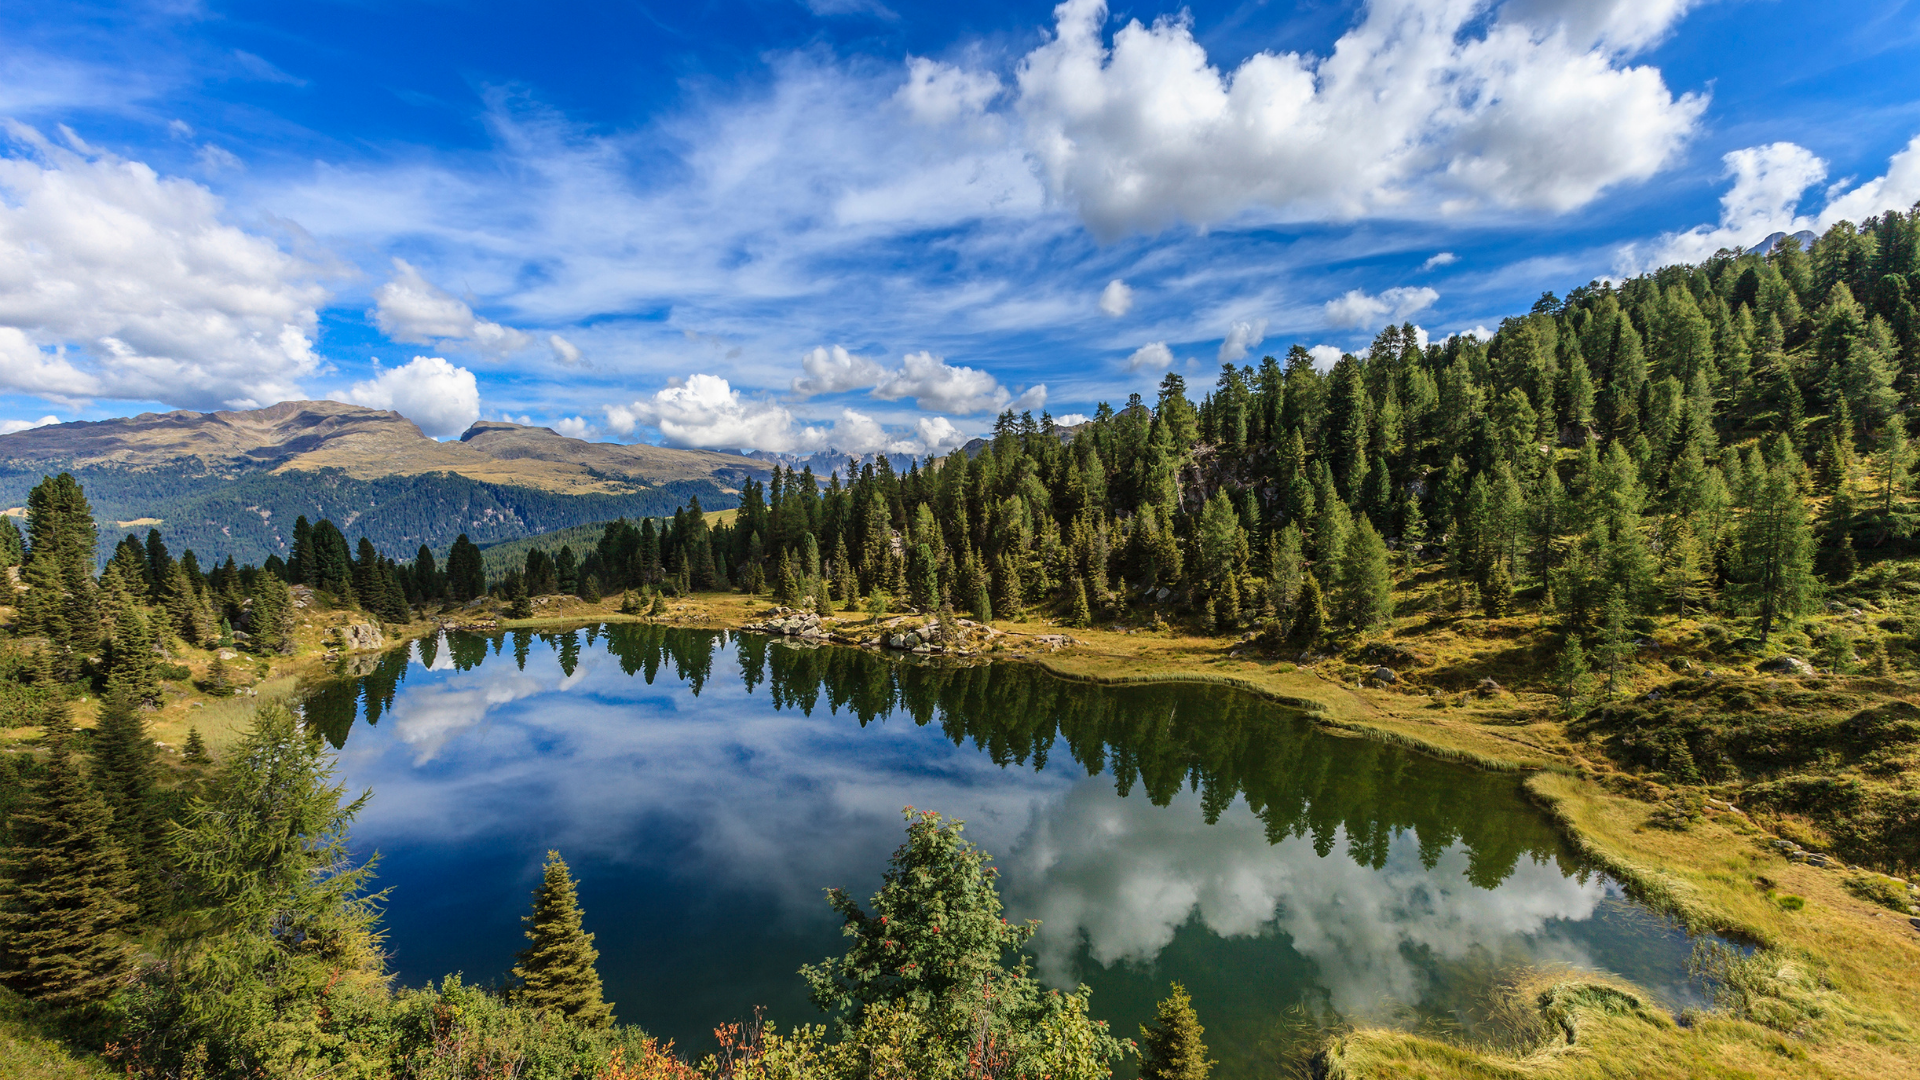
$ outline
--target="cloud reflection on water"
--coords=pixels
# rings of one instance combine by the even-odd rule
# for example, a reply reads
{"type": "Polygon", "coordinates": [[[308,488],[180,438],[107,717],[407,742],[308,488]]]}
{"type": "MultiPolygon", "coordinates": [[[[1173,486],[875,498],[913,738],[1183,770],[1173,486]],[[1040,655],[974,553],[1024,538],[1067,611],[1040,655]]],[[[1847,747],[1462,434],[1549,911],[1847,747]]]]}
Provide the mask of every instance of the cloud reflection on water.
{"type": "MultiPolygon", "coordinates": [[[[543,849],[557,846],[580,868],[627,866],[673,884],[675,919],[712,918],[749,896],[759,912],[824,956],[838,936],[821,891],[830,884],[870,893],[901,835],[901,807],[912,802],[968,821],[968,836],[999,857],[1010,915],[1043,920],[1035,947],[1042,976],[1060,985],[1088,977],[1080,963],[1154,968],[1169,943],[1190,922],[1225,940],[1282,938],[1309,963],[1315,985],[1297,991],[1350,1016],[1376,1015],[1432,997],[1436,968],[1487,957],[1596,967],[1610,959],[1566,927],[1591,919],[1608,894],[1604,879],[1571,870],[1536,846],[1493,885],[1473,871],[1474,852],[1439,828],[1426,844],[1408,827],[1349,846],[1350,815],[1329,835],[1279,834],[1237,794],[1209,825],[1203,793],[1117,797],[1112,775],[1091,776],[1061,747],[1046,768],[995,760],[941,726],[898,712],[862,725],[845,713],[773,708],[766,685],[750,690],[734,650],[719,649],[697,697],[667,672],[653,685],[623,672],[618,659],[599,649],[582,650],[570,675],[545,648],[530,653],[524,669],[499,654],[458,673],[412,664],[377,727],[359,726],[339,753],[345,780],[376,791],[355,832],[359,842],[418,850],[525,851],[529,876],[543,849]]],[[[518,895],[526,881],[473,885],[518,895]]]]}

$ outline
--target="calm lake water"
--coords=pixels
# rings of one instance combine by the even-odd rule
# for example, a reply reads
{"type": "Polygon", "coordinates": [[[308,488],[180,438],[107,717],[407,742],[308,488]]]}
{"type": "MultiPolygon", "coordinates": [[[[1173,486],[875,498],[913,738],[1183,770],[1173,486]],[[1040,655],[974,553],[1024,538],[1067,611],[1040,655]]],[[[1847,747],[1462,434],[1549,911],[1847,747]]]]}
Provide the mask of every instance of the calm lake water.
{"type": "Polygon", "coordinates": [[[620,1017],[702,1054],[714,1025],[764,1008],[781,1025],[816,1020],[796,968],[840,951],[839,926],[822,897],[828,885],[869,896],[903,835],[905,805],[965,819],[968,837],[996,856],[1010,917],[1043,920],[1032,949],[1039,974],[1055,985],[1090,984],[1096,1014],[1131,1036],[1173,979],[1190,989],[1224,1080],[1274,1074],[1314,1025],[1339,1019],[1472,1028],[1489,988],[1520,964],[1557,963],[1624,974],[1678,1007],[1697,1000],[1684,975],[1688,939],[1578,860],[1510,778],[1435,761],[1378,742],[1330,735],[1299,715],[1227,688],[1172,684],[1116,688],[1062,682],[1018,662],[952,669],[840,648],[807,648],[753,636],[627,625],[553,634],[451,635],[361,663],[362,674],[313,689],[306,718],[337,747],[341,779],[375,794],[353,832],[356,849],[380,852],[393,963],[407,984],[461,971],[469,981],[497,981],[510,967],[545,850],[561,850],[577,877],[608,993],[620,1017]]]}

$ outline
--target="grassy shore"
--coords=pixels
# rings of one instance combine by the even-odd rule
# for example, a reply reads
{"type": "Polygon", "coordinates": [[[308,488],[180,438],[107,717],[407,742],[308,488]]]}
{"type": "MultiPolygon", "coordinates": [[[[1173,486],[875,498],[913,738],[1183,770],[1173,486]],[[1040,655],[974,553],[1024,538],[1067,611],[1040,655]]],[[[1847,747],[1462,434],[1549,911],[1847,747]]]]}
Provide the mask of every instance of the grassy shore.
{"type": "MultiPolygon", "coordinates": [[[[1777,834],[1818,835],[1817,823],[1708,806],[1685,828],[1658,827],[1666,785],[1624,771],[1562,719],[1541,679],[1549,643],[1532,620],[1453,620],[1415,608],[1382,637],[1306,663],[1262,656],[1246,642],[1139,624],[1065,630],[1043,618],[1004,622],[990,657],[1035,663],[1064,678],[1107,683],[1188,679],[1229,684],[1300,709],[1339,734],[1386,739],[1438,757],[1529,774],[1527,788],[1581,849],[1651,904],[1696,930],[1716,932],[1759,947],[1722,975],[1737,997],[1722,1008],[1676,1021],[1633,986],[1560,972],[1518,972],[1491,1009],[1507,1017],[1495,1039],[1471,1044],[1385,1028],[1357,1028],[1330,1039],[1312,1068],[1330,1077],[1920,1077],[1920,935],[1904,915],[1864,899],[1848,887],[1856,872],[1789,861],[1771,843],[1777,834]],[[1070,632],[1077,644],[1054,652],[1033,637],[1070,632]],[[1391,683],[1373,677],[1384,654],[1396,673],[1391,683]]],[[[217,752],[241,731],[260,700],[291,695],[301,679],[325,675],[329,632],[366,616],[316,607],[303,611],[293,656],[242,660],[251,693],[215,699],[184,683],[170,683],[168,703],[150,718],[156,740],[178,749],[191,724],[217,752]]],[[[546,598],[529,620],[498,620],[500,629],[554,629],[602,621],[652,621],[688,627],[735,628],[763,619],[769,602],[729,592],[669,600],[657,619],[618,615],[618,595],[592,605],[572,598],[546,598]]],[[[23,1076],[92,1076],[88,1062],[63,1063],[57,1047],[0,1008],[0,1064],[23,1076]]],[[[1920,700],[1914,680],[1825,677],[1804,682],[1840,701],[1920,700]]],[[[1664,630],[1665,665],[1638,664],[1621,692],[1639,695],[1668,684],[1697,634],[1684,625],[1664,630]]],[[[384,628],[388,645],[437,631],[437,620],[384,628]]],[[[835,613],[832,621],[850,632],[873,628],[865,614],[835,613]]],[[[1781,683],[1747,668],[1724,677],[1751,681],[1757,693],[1781,683]]],[[[184,657],[198,678],[211,655],[184,657]]],[[[17,749],[32,731],[0,731],[17,749]]]]}

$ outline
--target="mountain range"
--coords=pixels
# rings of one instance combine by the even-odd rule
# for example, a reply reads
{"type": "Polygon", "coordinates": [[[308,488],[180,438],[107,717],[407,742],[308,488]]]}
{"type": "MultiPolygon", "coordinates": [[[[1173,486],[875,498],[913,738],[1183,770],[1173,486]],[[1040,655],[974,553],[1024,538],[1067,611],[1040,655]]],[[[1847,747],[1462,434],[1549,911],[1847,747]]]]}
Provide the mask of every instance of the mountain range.
{"type": "Polygon", "coordinates": [[[51,425],[0,436],[0,504],[17,516],[32,485],[49,472],[70,471],[85,485],[100,525],[103,554],[127,532],[159,527],[175,550],[192,546],[200,557],[258,563],[271,553],[285,554],[296,516],[330,517],[353,539],[366,534],[384,552],[406,558],[423,542],[441,551],[463,531],[477,543],[498,542],[620,516],[664,516],[693,496],[710,510],[733,506],[746,479],[768,477],[775,462],[726,452],[593,442],[565,437],[547,428],[492,421],[475,422],[457,441],[435,441],[397,412],[326,401],[291,401],[256,410],[150,413],[110,420],[51,425]]]}

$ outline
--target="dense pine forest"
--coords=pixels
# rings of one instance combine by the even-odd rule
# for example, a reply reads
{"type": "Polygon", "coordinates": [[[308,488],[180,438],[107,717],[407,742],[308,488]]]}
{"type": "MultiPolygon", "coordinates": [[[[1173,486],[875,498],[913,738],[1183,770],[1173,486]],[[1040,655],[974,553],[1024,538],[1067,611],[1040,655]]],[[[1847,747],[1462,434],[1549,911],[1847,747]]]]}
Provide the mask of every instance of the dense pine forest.
{"type": "MultiPolygon", "coordinates": [[[[985,446],[896,470],[884,459],[821,479],[805,468],[746,483],[731,521],[713,524],[695,491],[670,518],[656,505],[623,507],[591,546],[530,549],[508,572],[490,575],[475,538],[434,534],[401,499],[388,515],[296,517],[286,555],[207,531],[114,538],[106,564],[84,482],[66,473],[34,484],[23,533],[0,516],[0,603],[14,612],[0,651],[0,706],[11,728],[39,729],[35,752],[0,759],[0,979],[70,1038],[142,1076],[508,1076],[692,1077],[634,1029],[613,1025],[564,862],[549,860],[511,986],[391,990],[383,964],[373,870],[344,854],[356,802],[332,782],[324,747],[283,705],[265,704],[251,733],[213,758],[196,736],[177,752],[155,746],[142,718],[170,684],[221,697],[252,681],[253,661],[294,651],[302,608],[403,625],[490,597],[526,618],[530,598],[561,593],[657,613],[660,598],[731,589],[815,609],[1177,630],[1244,642],[1277,663],[1489,623],[1538,634],[1528,677],[1618,766],[1674,785],[1681,820],[1707,781],[1741,782],[1747,806],[1806,816],[1847,859],[1893,871],[1920,863],[1920,795],[1909,782],[1916,721],[1898,710],[1831,716],[1839,697],[1756,699],[1754,689],[1686,679],[1660,700],[1623,694],[1652,634],[1683,624],[1736,665],[1774,662],[1893,678],[1920,663],[1904,600],[1920,593],[1909,413],[1920,391],[1920,210],[1834,226],[1806,252],[1790,239],[1768,255],[1737,253],[1542,298],[1491,336],[1429,340],[1413,325],[1393,326],[1322,372],[1302,346],[1252,366],[1225,365],[1196,406],[1180,374],[1064,433],[1047,417],[1002,415],[985,446]],[[1810,619],[1830,606],[1875,613],[1846,623],[1810,619]]],[[[1031,929],[1006,925],[982,856],[936,815],[916,815],[870,916],[844,894],[832,899],[853,929],[848,954],[807,971],[818,1002],[839,1011],[831,1032],[753,1035],[758,1075],[865,1077],[876,1054],[895,1054],[902,1076],[1101,1076],[1125,1048],[1087,1015],[1086,994],[1044,992],[1013,956],[1031,929]],[[912,919],[951,903],[946,937],[912,919]]],[[[1193,1025],[1176,994],[1161,1034],[1193,1025]]],[[[1204,1049],[1179,1058],[1204,1074],[1204,1049]]]]}

